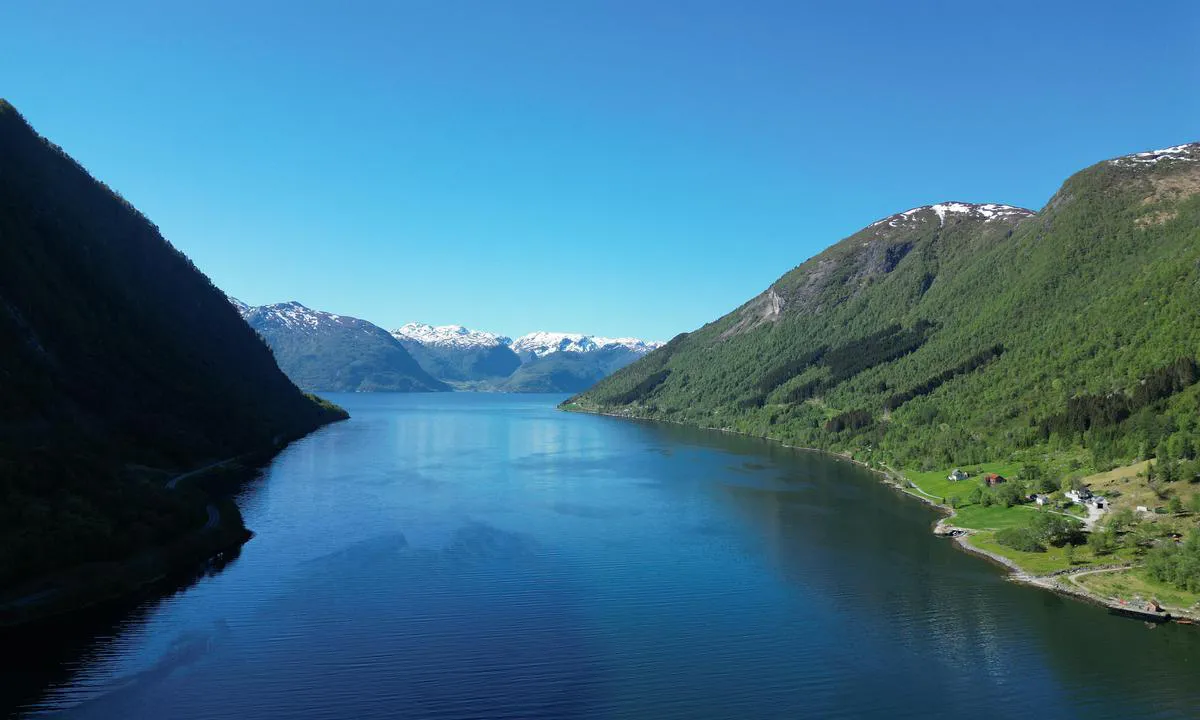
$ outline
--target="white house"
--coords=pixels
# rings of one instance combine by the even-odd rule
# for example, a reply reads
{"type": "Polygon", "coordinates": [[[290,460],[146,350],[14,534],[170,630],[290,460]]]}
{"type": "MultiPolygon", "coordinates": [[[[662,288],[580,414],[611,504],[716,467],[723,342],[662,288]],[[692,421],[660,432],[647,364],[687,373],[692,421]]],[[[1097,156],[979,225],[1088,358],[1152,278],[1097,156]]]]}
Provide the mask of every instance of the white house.
{"type": "Polygon", "coordinates": [[[951,473],[948,477],[948,481],[954,482],[961,481],[967,479],[968,475],[961,470],[956,468],[951,473]]]}
{"type": "Polygon", "coordinates": [[[1076,503],[1083,504],[1089,504],[1093,497],[1092,492],[1086,488],[1081,488],[1078,490],[1069,490],[1064,493],[1065,497],[1076,503]]]}
{"type": "Polygon", "coordinates": [[[1050,501],[1049,496],[1044,494],[1034,494],[1034,500],[1037,505],[1042,506],[1047,505],[1050,501]]]}

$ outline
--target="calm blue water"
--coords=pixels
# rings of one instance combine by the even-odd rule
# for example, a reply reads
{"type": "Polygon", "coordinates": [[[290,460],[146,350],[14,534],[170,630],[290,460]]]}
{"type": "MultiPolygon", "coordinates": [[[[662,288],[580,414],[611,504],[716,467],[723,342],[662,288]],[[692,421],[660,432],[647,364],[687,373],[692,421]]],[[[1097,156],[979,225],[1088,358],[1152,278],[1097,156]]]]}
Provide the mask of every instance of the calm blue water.
{"type": "Polygon", "coordinates": [[[552,396],[371,394],[332,396],[355,416],[293,445],[239,497],[247,523],[258,535],[227,568],[170,597],[149,601],[53,667],[32,667],[9,684],[40,683],[25,695],[28,714],[92,718],[1007,718],[1200,718],[1200,633],[1183,627],[1148,628],[1102,610],[1007,582],[997,569],[930,536],[931,510],[899,498],[862,469],[829,458],[715,433],[556,412],[552,396]]]}

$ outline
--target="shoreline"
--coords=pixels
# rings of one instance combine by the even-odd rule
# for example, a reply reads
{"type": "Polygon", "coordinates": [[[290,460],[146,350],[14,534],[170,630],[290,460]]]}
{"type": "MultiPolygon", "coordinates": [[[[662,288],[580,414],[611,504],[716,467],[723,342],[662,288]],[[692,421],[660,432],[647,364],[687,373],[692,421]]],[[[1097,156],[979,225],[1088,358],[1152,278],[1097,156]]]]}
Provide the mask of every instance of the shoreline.
{"type": "MultiPolygon", "coordinates": [[[[790,444],[780,438],[752,434],[727,428],[708,427],[670,420],[659,420],[624,414],[591,410],[575,405],[571,408],[560,406],[561,410],[644,422],[665,423],[765,440],[790,449],[817,453],[855,464],[879,476],[880,482],[894,489],[904,496],[923,503],[944,515],[933,524],[932,531],[935,536],[950,536],[960,550],[1005,568],[1009,581],[1037,588],[1113,610],[1123,610],[1127,607],[1095,593],[1074,582],[1068,587],[1062,583],[1063,578],[1070,581],[1074,575],[1132,569],[1135,565],[1096,566],[1075,570],[1058,571],[1044,575],[1031,574],[1011,559],[999,554],[973,545],[969,539],[974,530],[956,527],[946,522],[957,515],[957,511],[949,506],[909,491],[906,483],[919,490],[916,485],[899,471],[885,465],[880,469],[854,458],[847,453],[790,444]],[[960,533],[951,536],[952,530],[960,533]]],[[[1179,619],[1200,623],[1200,614],[1178,609],[1169,613],[1172,622],[1179,619]]]]}
{"type": "Polygon", "coordinates": [[[254,450],[176,475],[165,482],[165,489],[173,492],[183,480],[203,504],[208,518],[206,523],[166,544],[144,548],[132,555],[118,560],[94,562],[67,568],[27,580],[0,603],[0,632],[20,631],[124,601],[158,586],[204,575],[215,567],[224,567],[255,534],[246,525],[231,494],[292,443],[344,418],[329,420],[308,431],[292,437],[276,437],[271,446],[254,450]]]}

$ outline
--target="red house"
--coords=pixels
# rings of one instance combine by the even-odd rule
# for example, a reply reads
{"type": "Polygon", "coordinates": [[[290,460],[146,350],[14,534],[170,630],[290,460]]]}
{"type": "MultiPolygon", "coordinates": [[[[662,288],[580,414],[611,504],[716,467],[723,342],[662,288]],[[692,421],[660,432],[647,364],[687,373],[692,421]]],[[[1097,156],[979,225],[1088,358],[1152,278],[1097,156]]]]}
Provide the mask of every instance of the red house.
{"type": "Polygon", "coordinates": [[[984,481],[990,488],[1002,483],[1006,482],[1006,478],[996,473],[987,473],[984,477],[984,481]]]}

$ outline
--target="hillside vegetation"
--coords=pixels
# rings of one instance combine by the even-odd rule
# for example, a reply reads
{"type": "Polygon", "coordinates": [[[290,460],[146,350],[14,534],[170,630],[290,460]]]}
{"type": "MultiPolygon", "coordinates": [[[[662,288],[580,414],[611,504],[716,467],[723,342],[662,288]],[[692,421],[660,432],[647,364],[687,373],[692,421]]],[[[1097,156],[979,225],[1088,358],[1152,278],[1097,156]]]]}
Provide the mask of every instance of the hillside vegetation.
{"type": "Polygon", "coordinates": [[[731,429],[913,468],[931,469],[1005,459],[1069,457],[1098,470],[1148,457],[1193,457],[1200,442],[1195,359],[1200,347],[1200,144],[1101,162],[1069,178],[1040,212],[952,203],[915,209],[874,223],[785,274],[764,293],[720,319],[682,336],[568,402],[568,407],[731,429]]]}
{"type": "Polygon", "coordinates": [[[620,368],[624,367],[638,358],[636,353],[624,347],[612,347],[585,353],[575,352],[556,352],[531,359],[520,366],[505,380],[495,385],[495,389],[504,392],[521,392],[564,393],[584,390],[620,368]]]}
{"type": "Polygon", "coordinates": [[[305,396],[279,371],[268,348],[203,274],[161,236],[157,228],[120,196],[91,177],[60,149],[38,136],[10,104],[0,102],[0,358],[0,587],[81,562],[116,560],[192,532],[205,524],[205,506],[189,493],[164,490],[164,477],[239,454],[264,451],[346,414],[305,396]]]}

